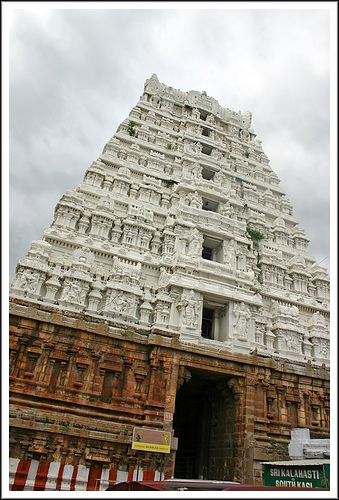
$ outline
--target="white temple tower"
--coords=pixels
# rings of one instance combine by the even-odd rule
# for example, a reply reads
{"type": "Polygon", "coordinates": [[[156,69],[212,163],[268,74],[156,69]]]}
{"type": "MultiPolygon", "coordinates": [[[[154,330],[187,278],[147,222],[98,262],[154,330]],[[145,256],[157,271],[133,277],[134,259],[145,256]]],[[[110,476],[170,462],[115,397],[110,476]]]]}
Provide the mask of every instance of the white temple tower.
{"type": "Polygon", "coordinates": [[[308,250],[308,240],[292,213],[292,208],[251,126],[251,112],[235,112],[221,106],[204,92],[184,92],[162,84],[154,74],[145,84],[142,96],[85,174],[83,183],[65,193],[57,204],[53,222],[44,232],[42,240],[34,242],[25,258],[19,261],[10,293],[13,298],[23,298],[37,304],[44,303],[58,310],[80,312],[87,318],[100,318],[149,330],[159,329],[178,332],[180,342],[198,345],[207,350],[212,345],[235,352],[280,356],[292,360],[329,365],[329,278],[324,268],[315,265],[315,260],[308,250]]]}

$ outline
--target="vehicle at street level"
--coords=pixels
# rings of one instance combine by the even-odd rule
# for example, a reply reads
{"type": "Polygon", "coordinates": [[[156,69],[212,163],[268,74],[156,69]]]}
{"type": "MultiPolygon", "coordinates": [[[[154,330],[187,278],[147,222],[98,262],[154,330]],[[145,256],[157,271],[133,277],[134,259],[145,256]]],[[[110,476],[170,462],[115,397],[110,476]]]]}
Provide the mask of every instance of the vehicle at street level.
{"type": "MultiPolygon", "coordinates": [[[[247,485],[229,481],[198,480],[172,479],[157,481],[132,481],[120,482],[108,487],[105,491],[262,491],[262,490],[266,491],[309,490],[309,488],[297,487],[281,487],[258,485],[247,485]]],[[[321,490],[321,488],[312,488],[312,491],[321,490]]]]}
{"type": "Polygon", "coordinates": [[[221,491],[230,486],[240,485],[240,483],[229,481],[200,480],[178,479],[167,479],[169,480],[155,481],[131,481],[121,482],[107,488],[106,491],[144,491],[142,490],[153,491],[157,490],[164,491],[195,491],[221,491]]]}

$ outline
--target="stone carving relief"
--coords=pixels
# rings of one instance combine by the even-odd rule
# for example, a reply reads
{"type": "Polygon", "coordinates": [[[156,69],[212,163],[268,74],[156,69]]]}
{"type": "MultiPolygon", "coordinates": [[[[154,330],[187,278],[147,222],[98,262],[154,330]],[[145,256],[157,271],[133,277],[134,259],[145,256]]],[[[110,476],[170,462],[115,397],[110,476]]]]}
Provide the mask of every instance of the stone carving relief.
{"type": "Polygon", "coordinates": [[[84,178],[85,183],[99,188],[102,186],[104,179],[104,175],[97,172],[93,170],[88,170],[85,176],[85,180],[84,178]]]}
{"type": "Polygon", "coordinates": [[[179,366],[178,375],[178,381],[177,390],[179,390],[182,385],[190,380],[192,376],[190,372],[183,366],[179,366]]]}
{"type": "Polygon", "coordinates": [[[103,287],[100,281],[96,280],[97,281],[94,281],[92,285],[92,289],[88,295],[88,308],[90,311],[97,312],[99,309],[99,304],[101,303],[102,299],[102,294],[101,292],[103,287]]]}
{"type": "Polygon", "coordinates": [[[234,321],[233,326],[234,336],[240,339],[248,339],[249,335],[250,322],[251,316],[248,306],[247,307],[243,301],[239,304],[235,304],[234,309],[234,321]]]}
{"type": "Polygon", "coordinates": [[[157,93],[164,92],[165,88],[165,85],[159,82],[158,78],[156,74],[153,74],[150,78],[146,80],[144,87],[144,91],[146,92],[153,93],[157,93]]]}
{"type": "Polygon", "coordinates": [[[135,303],[135,297],[133,297],[129,294],[124,293],[119,291],[112,291],[107,294],[107,298],[106,307],[108,304],[110,311],[114,312],[118,314],[133,315],[133,311],[135,303]]]}
{"type": "Polygon", "coordinates": [[[310,325],[322,329],[326,327],[326,321],[323,315],[319,312],[315,312],[312,316],[310,320],[310,325]]]}
{"type": "Polygon", "coordinates": [[[330,343],[328,339],[316,338],[311,338],[311,339],[313,346],[313,357],[316,359],[330,360],[330,343]]]}
{"type": "Polygon", "coordinates": [[[226,240],[228,241],[224,241],[223,248],[223,256],[224,264],[228,267],[234,271],[236,268],[236,259],[237,253],[236,242],[233,240],[226,240]]]}
{"type": "Polygon", "coordinates": [[[61,271],[61,265],[57,264],[53,270],[51,271],[51,275],[49,279],[45,282],[46,292],[46,296],[42,299],[46,302],[48,302],[52,303],[56,302],[56,295],[61,287],[60,279],[61,271]]]}
{"type": "Polygon", "coordinates": [[[185,141],[184,144],[184,148],[185,152],[193,154],[201,154],[202,152],[203,147],[201,143],[199,142],[197,142],[193,143],[189,141],[185,141]]]}
{"type": "Polygon", "coordinates": [[[190,231],[190,233],[188,239],[188,255],[194,257],[200,257],[202,253],[203,237],[203,236],[199,231],[199,230],[195,228],[190,231]]]}
{"type": "Polygon", "coordinates": [[[252,113],[250,111],[246,111],[242,113],[238,113],[240,114],[240,121],[241,125],[244,130],[248,130],[251,126],[252,117],[252,113]]]}
{"type": "Polygon", "coordinates": [[[299,310],[297,306],[293,304],[282,304],[277,301],[272,301],[271,310],[272,316],[276,318],[280,318],[282,320],[289,321],[295,323],[299,318],[299,310]]]}
{"type": "Polygon", "coordinates": [[[213,149],[212,150],[210,157],[211,155],[211,159],[212,158],[218,162],[222,162],[226,159],[225,158],[221,151],[215,148],[213,149]]]}
{"type": "Polygon", "coordinates": [[[25,259],[20,260],[18,264],[16,276],[11,286],[11,292],[17,295],[21,295],[33,298],[37,298],[41,293],[43,283],[49,271],[49,260],[52,248],[51,244],[42,240],[37,241],[33,241],[30,249],[25,259]]]}
{"type": "Polygon", "coordinates": [[[199,301],[195,299],[195,295],[194,290],[190,290],[188,297],[184,292],[181,296],[180,302],[177,306],[182,314],[181,315],[185,326],[191,328],[196,328],[198,324],[198,319],[201,305],[199,301]]]}
{"type": "Polygon", "coordinates": [[[55,215],[53,225],[60,226],[69,229],[75,229],[78,221],[81,215],[83,208],[83,195],[75,191],[69,190],[62,197],[58,203],[55,210],[55,215]]]}
{"type": "Polygon", "coordinates": [[[202,178],[202,168],[200,164],[196,162],[195,163],[187,164],[184,166],[183,175],[183,180],[185,181],[189,181],[194,183],[201,180],[202,178]]]}
{"type": "Polygon", "coordinates": [[[66,279],[63,287],[61,296],[60,303],[64,302],[70,304],[74,304],[84,306],[87,293],[88,285],[85,289],[85,283],[80,280],[76,280],[66,279]]]}
{"type": "Polygon", "coordinates": [[[312,315],[309,321],[308,328],[309,339],[312,344],[313,348],[313,356],[316,358],[329,359],[330,355],[329,346],[330,345],[329,340],[329,326],[326,321],[325,317],[318,311],[312,315]]]}
{"type": "Polygon", "coordinates": [[[114,222],[114,224],[111,230],[111,240],[113,244],[118,244],[122,234],[122,223],[120,219],[116,219],[114,222]]]}
{"type": "Polygon", "coordinates": [[[110,315],[119,315],[128,320],[137,320],[137,308],[142,292],[140,285],[140,281],[141,263],[136,263],[121,258],[115,257],[113,263],[112,270],[104,288],[106,292],[105,297],[105,304],[103,308],[103,312],[110,315]]]}
{"type": "Polygon", "coordinates": [[[161,267],[158,281],[159,289],[167,288],[166,287],[169,282],[170,276],[171,275],[167,272],[165,267],[161,267]]]}
{"type": "Polygon", "coordinates": [[[193,118],[195,120],[200,120],[200,114],[199,110],[195,107],[194,107],[191,112],[191,118],[193,118]]]}
{"type": "Polygon", "coordinates": [[[157,300],[157,301],[154,312],[154,322],[157,324],[161,325],[165,325],[165,326],[169,324],[170,313],[171,307],[171,303],[168,301],[161,300],[157,300]]]}
{"type": "Polygon", "coordinates": [[[301,353],[301,342],[299,336],[290,335],[285,338],[285,340],[286,350],[297,353],[301,353]]]}
{"type": "Polygon", "coordinates": [[[186,205],[196,208],[201,208],[202,206],[202,196],[196,191],[192,192],[186,193],[182,193],[183,199],[183,203],[186,205]]]}
{"type": "Polygon", "coordinates": [[[227,175],[223,170],[218,170],[220,171],[216,172],[213,178],[214,183],[221,187],[222,188],[224,188],[229,191],[231,187],[231,183],[230,179],[227,175]]]}
{"type": "Polygon", "coordinates": [[[25,269],[21,274],[17,282],[16,286],[26,294],[24,295],[33,295],[38,292],[40,277],[40,272],[30,269],[25,269]]]}

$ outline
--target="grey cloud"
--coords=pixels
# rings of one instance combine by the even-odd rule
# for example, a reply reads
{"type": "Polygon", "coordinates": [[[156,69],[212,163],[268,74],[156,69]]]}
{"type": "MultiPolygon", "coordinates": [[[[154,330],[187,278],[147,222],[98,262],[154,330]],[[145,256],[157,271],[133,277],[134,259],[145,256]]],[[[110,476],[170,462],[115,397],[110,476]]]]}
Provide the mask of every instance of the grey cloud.
{"type": "Polygon", "coordinates": [[[326,10],[214,9],[96,9],[51,10],[46,17],[24,8],[14,14],[10,37],[10,170],[10,281],[17,261],[25,256],[32,240],[41,238],[43,231],[52,221],[55,205],[66,190],[75,188],[82,180],[87,168],[100,154],[104,146],[140,98],[145,80],[155,72],[163,83],[182,90],[205,90],[223,106],[236,110],[250,110],[253,114],[253,126],[293,206],[295,215],[311,241],[310,249],[318,261],[329,253],[329,115],[328,18],[326,10]]]}

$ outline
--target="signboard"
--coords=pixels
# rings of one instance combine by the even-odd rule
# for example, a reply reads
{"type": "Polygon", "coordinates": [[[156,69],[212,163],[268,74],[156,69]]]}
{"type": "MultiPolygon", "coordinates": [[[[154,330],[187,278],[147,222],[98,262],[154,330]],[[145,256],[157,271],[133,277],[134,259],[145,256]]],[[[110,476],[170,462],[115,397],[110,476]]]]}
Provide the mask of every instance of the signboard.
{"type": "Polygon", "coordinates": [[[156,430],[144,428],[139,428],[135,427],[133,430],[132,449],[137,450],[156,452],[166,453],[170,453],[171,436],[170,432],[156,430]]]}
{"type": "Polygon", "coordinates": [[[263,463],[264,479],[264,486],[287,487],[318,488],[330,488],[330,461],[313,461],[301,460],[303,461],[279,462],[273,462],[263,463]]]}

